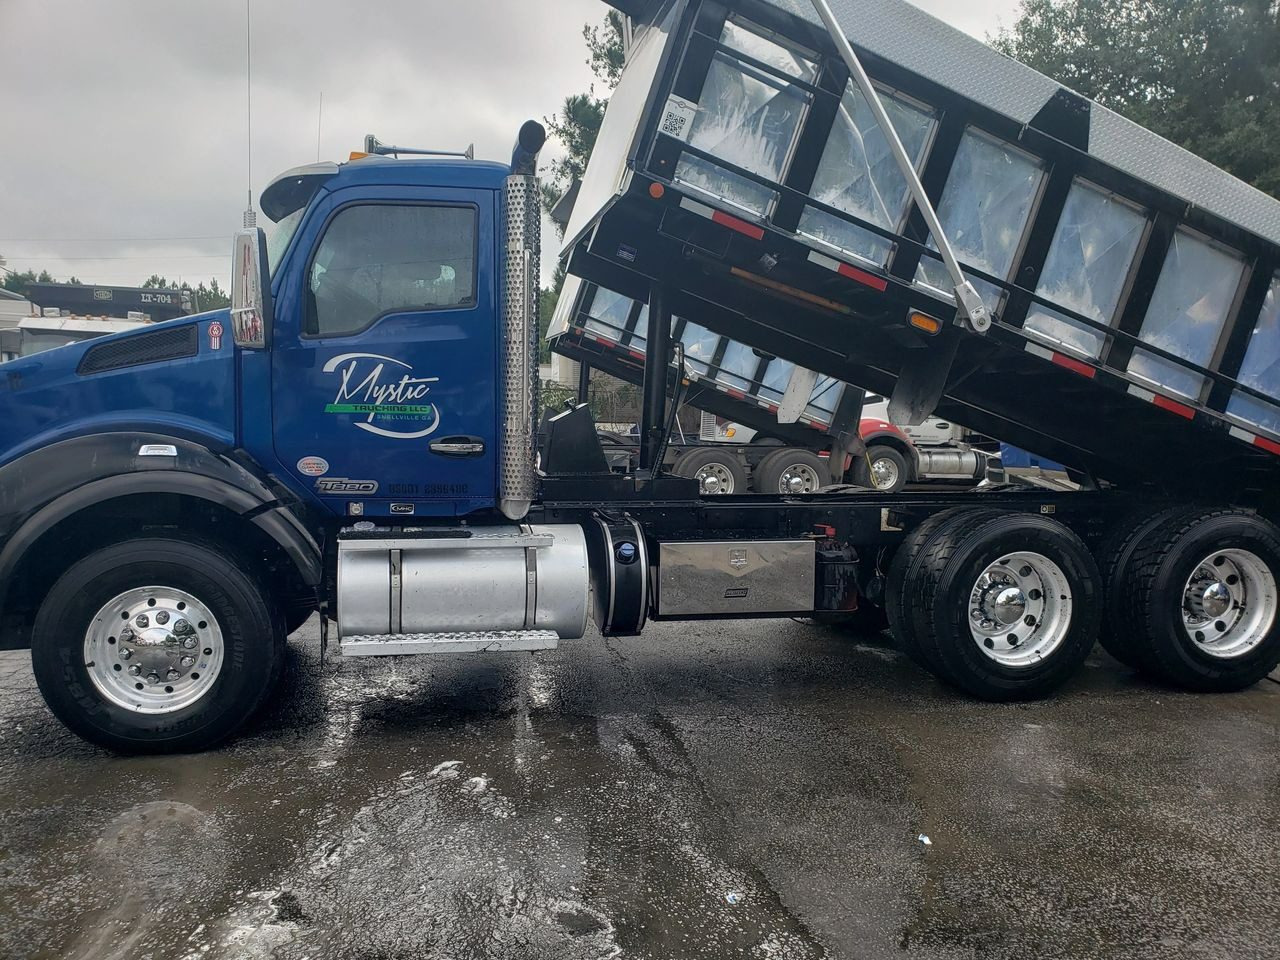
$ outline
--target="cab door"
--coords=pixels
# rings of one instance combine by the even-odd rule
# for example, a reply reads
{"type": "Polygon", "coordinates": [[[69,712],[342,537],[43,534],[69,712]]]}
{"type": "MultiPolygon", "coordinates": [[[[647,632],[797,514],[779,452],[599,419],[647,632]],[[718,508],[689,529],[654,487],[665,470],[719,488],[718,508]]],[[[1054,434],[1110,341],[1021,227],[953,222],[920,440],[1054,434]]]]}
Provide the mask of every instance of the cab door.
{"type": "Polygon", "coordinates": [[[274,441],[279,462],[331,512],[352,515],[463,515],[495,504],[497,469],[497,327],[494,274],[496,197],[493,191],[444,188],[365,188],[335,192],[316,205],[295,248],[310,252],[295,259],[295,275],[286,279],[287,296],[278,303],[272,365],[274,441]]]}

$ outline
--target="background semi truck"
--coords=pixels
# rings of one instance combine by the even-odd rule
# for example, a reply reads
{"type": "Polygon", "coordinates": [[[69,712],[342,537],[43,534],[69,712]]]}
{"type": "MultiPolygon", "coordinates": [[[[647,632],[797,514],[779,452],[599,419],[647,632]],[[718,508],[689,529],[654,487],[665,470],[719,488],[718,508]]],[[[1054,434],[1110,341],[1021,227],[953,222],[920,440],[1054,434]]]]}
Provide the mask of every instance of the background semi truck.
{"type": "MultiPolygon", "coordinates": [[[[1274,369],[1280,321],[1280,204],[899,2],[842,2],[842,25],[792,0],[682,0],[618,3],[636,21],[637,39],[578,198],[563,257],[570,274],[649,304],[639,464],[627,477],[612,473],[587,406],[543,414],[538,403],[536,293],[539,269],[538,123],[522,127],[510,164],[374,154],[300,167],[275,179],[260,196],[273,233],[247,229],[235,240],[232,307],[4,364],[5,449],[0,454],[0,611],[10,632],[30,638],[36,681],[54,713],[82,736],[122,751],[206,748],[236,732],[277,687],[286,633],[317,609],[344,656],[529,651],[584,637],[590,615],[603,635],[641,635],[648,620],[887,616],[898,643],[927,670],[973,696],[999,701],[1044,696],[1072,677],[1098,639],[1134,669],[1193,691],[1237,690],[1259,680],[1280,663],[1279,437],[1274,369]],[[674,316],[811,371],[887,397],[913,423],[932,411],[1062,461],[1083,479],[1082,489],[701,497],[697,482],[661,472],[671,427],[674,316]]],[[[855,428],[836,435],[828,466],[864,452],[855,428]]],[[[779,408],[801,407],[813,394],[792,389],[779,408]]]]}

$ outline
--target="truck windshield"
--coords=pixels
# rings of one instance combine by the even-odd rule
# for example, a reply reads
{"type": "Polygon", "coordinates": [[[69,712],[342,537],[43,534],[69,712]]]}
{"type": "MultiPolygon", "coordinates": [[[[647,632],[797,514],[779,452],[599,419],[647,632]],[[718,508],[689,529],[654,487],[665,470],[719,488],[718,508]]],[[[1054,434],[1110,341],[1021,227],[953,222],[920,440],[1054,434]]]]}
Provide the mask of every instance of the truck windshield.
{"type": "Polygon", "coordinates": [[[306,204],[300,207],[277,222],[269,233],[267,239],[268,257],[270,274],[274,278],[281,261],[301,221],[306,209],[306,204]]]}

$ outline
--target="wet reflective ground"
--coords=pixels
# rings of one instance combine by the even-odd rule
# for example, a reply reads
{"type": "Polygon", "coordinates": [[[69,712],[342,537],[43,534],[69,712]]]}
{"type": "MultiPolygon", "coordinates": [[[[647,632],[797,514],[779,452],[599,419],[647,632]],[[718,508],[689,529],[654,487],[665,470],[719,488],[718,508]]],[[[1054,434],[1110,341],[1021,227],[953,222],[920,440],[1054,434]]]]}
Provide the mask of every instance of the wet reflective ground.
{"type": "Polygon", "coordinates": [[[288,679],[278,701],[245,738],[208,756],[119,759],[82,744],[54,723],[36,694],[25,653],[0,653],[0,958],[343,958],[785,958],[1276,957],[1280,929],[1280,684],[1225,698],[1184,695],[1140,683],[1099,652],[1079,680],[1050,703],[996,707],[953,696],[885,646],[786,621],[780,623],[656,626],[644,639],[576,642],[544,655],[319,664],[314,629],[295,636],[288,679]]]}

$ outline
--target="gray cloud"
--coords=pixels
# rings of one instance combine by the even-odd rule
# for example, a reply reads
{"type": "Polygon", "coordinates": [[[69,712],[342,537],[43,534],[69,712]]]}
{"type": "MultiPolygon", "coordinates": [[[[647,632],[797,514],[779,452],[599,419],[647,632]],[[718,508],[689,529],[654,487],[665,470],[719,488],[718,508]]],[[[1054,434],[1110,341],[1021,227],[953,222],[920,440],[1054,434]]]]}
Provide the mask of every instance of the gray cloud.
{"type": "MultiPolygon", "coordinates": [[[[226,283],[230,236],[238,226],[246,198],[245,68],[245,3],[232,0],[0,0],[0,251],[13,269],[40,268],[101,283],[137,283],[152,271],[196,282],[214,276],[226,283]],[[73,238],[214,238],[159,243],[131,240],[75,242],[73,238]]],[[[345,158],[371,131],[385,141],[460,150],[473,141],[481,157],[503,158],[521,121],[553,112],[562,98],[591,84],[580,28],[606,13],[600,0],[365,0],[253,0],[253,196],[278,172],[316,158],[317,110],[323,92],[322,158],[345,158]]],[[[980,36],[1012,18],[1017,0],[915,0],[936,15],[980,36]]]]}

